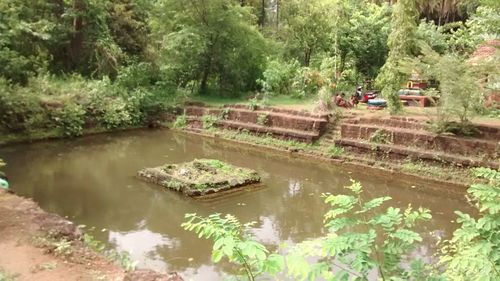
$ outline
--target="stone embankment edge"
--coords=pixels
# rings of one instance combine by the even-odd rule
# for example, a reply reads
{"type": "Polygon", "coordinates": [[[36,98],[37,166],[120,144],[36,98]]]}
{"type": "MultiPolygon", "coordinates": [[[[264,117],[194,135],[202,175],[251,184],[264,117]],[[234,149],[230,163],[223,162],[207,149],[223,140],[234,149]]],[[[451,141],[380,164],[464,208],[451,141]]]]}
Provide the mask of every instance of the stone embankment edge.
{"type": "Polygon", "coordinates": [[[389,168],[379,167],[372,164],[366,164],[360,159],[354,159],[340,156],[336,158],[327,157],[319,153],[299,151],[290,150],[278,147],[248,142],[230,138],[224,138],[223,136],[216,134],[210,134],[185,130],[175,130],[187,134],[197,135],[214,139],[222,140],[247,146],[270,150],[290,155],[295,155],[311,159],[319,160],[349,167],[369,169],[375,171],[379,171],[393,175],[403,175],[408,180],[414,179],[423,180],[431,183],[444,185],[451,188],[460,188],[464,191],[468,188],[471,183],[467,183],[455,181],[449,181],[441,179],[433,178],[406,172],[397,169],[397,166],[391,164],[383,161],[370,160],[369,162],[383,164],[389,166],[389,168]]]}

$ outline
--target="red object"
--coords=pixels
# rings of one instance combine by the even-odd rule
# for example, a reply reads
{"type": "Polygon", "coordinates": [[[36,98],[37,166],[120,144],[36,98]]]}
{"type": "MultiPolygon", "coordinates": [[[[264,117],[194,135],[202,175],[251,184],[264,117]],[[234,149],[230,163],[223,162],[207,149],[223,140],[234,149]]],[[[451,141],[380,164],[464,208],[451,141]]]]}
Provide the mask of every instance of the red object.
{"type": "Polygon", "coordinates": [[[427,107],[431,105],[431,101],[430,101],[429,97],[425,96],[404,95],[400,95],[400,100],[404,101],[415,102],[421,107],[427,107]]]}
{"type": "Polygon", "coordinates": [[[378,94],[378,93],[374,91],[369,91],[371,92],[365,92],[362,97],[360,101],[360,102],[365,103],[369,102],[367,101],[371,99],[377,98],[378,94]]]}

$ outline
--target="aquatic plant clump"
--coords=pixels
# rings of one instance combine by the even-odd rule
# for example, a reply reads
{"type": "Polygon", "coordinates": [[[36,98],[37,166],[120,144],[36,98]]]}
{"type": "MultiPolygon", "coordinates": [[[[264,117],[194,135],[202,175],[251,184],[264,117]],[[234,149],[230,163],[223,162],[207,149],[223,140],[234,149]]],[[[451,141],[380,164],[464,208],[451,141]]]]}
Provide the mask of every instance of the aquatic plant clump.
{"type": "Polygon", "coordinates": [[[146,168],[137,172],[140,178],[167,188],[182,192],[183,194],[194,197],[206,195],[222,191],[243,187],[260,182],[260,176],[254,170],[234,166],[218,160],[210,159],[195,159],[194,161],[178,164],[168,164],[153,168],[146,168]]]}

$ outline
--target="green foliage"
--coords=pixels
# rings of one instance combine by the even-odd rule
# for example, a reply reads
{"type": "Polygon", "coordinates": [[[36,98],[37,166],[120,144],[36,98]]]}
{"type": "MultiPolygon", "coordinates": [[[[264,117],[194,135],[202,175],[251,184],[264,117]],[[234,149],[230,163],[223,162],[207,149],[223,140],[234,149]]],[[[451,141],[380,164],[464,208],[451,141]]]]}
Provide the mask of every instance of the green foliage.
{"type": "Polygon", "coordinates": [[[111,98],[105,101],[102,107],[98,108],[97,113],[98,111],[98,120],[108,129],[113,129],[132,124],[132,118],[129,111],[127,109],[127,105],[123,98],[117,97],[119,98],[111,98]]]}
{"type": "Polygon", "coordinates": [[[187,222],[182,224],[184,229],[196,232],[200,238],[210,239],[214,241],[212,256],[213,262],[219,262],[223,257],[240,266],[250,280],[254,280],[259,275],[263,273],[273,275],[283,270],[286,262],[287,274],[295,280],[314,280],[321,278],[328,280],[347,280],[351,277],[361,280],[367,280],[370,273],[376,270],[381,278],[389,278],[393,280],[402,280],[415,277],[423,278],[428,271],[418,261],[412,263],[411,269],[407,269],[402,266],[403,256],[411,251],[417,242],[423,241],[421,236],[412,229],[420,222],[431,219],[430,211],[422,208],[415,210],[410,206],[402,212],[399,208],[388,207],[385,211],[378,211],[385,202],[392,198],[382,197],[366,201],[361,198],[362,190],[361,184],[353,181],[351,186],[346,187],[353,195],[325,195],[325,202],[332,207],[325,215],[325,227],[328,231],[326,235],[320,238],[300,243],[290,250],[286,257],[270,253],[263,245],[254,240],[250,233],[250,228],[254,223],[241,224],[233,215],[223,217],[219,214],[214,214],[207,217],[201,217],[195,214],[186,214],[187,222]]]}
{"type": "Polygon", "coordinates": [[[309,66],[312,56],[320,51],[327,50],[329,41],[329,31],[332,26],[331,16],[329,12],[331,8],[327,2],[319,0],[291,0],[282,3],[282,17],[285,24],[282,30],[283,36],[285,36],[287,41],[285,46],[286,52],[300,60],[305,67],[309,66]]]}
{"type": "Polygon", "coordinates": [[[332,94],[331,90],[326,87],[323,87],[319,90],[318,95],[318,105],[317,109],[324,111],[330,111],[330,110],[332,107],[332,94]]]}
{"type": "Polygon", "coordinates": [[[205,114],[207,115],[203,115],[201,119],[203,128],[204,129],[206,130],[214,128],[217,123],[218,119],[217,117],[209,114],[205,114]]]}
{"type": "Polygon", "coordinates": [[[468,191],[472,204],[476,207],[480,215],[476,218],[458,211],[454,212],[458,215],[457,222],[461,226],[453,233],[453,238],[445,242],[442,248],[442,255],[440,261],[441,265],[445,266],[444,276],[451,280],[499,280],[500,274],[500,172],[495,170],[484,168],[473,169],[473,173],[476,177],[485,179],[489,183],[473,184],[468,191]]]}
{"type": "Polygon", "coordinates": [[[421,51],[423,55],[418,59],[412,59],[402,64],[401,69],[407,73],[416,71],[424,77],[430,79],[436,79],[439,83],[439,92],[440,90],[438,113],[439,117],[438,121],[445,124],[449,123],[451,117],[457,119],[464,125],[476,114],[480,111],[483,105],[483,99],[484,93],[488,91],[479,83],[483,77],[490,76],[494,79],[498,79],[499,68],[492,68],[485,72],[482,62],[473,64],[467,63],[464,58],[454,54],[439,55],[428,46],[421,43],[421,51]]]}
{"type": "Polygon", "coordinates": [[[164,0],[156,21],[166,23],[156,26],[159,32],[165,35],[163,39],[162,50],[162,64],[178,86],[184,87],[194,82],[194,87],[204,94],[208,92],[209,88],[216,88],[220,93],[233,94],[256,89],[256,81],[262,76],[262,68],[265,64],[267,42],[253,23],[255,19],[248,7],[242,7],[238,2],[229,0],[195,1],[184,1],[164,0]]]}
{"type": "Polygon", "coordinates": [[[374,133],[370,135],[369,141],[375,143],[386,144],[391,142],[390,136],[387,132],[382,129],[377,129],[374,133]]]}
{"type": "Polygon", "coordinates": [[[52,118],[55,123],[57,128],[61,130],[62,135],[70,137],[79,136],[83,133],[83,127],[85,123],[85,110],[80,105],[76,104],[66,104],[63,108],[55,110],[52,114],[52,118]]]}
{"type": "Polygon", "coordinates": [[[258,109],[259,106],[261,106],[261,101],[260,101],[258,96],[257,96],[253,97],[253,98],[249,100],[248,108],[253,111],[258,109]]]}
{"type": "Polygon", "coordinates": [[[451,134],[461,136],[474,136],[480,134],[480,132],[473,123],[469,122],[461,122],[449,121],[445,118],[441,117],[444,119],[438,119],[431,123],[430,128],[433,132],[440,134],[451,134]]]}
{"type": "Polygon", "coordinates": [[[383,203],[391,199],[390,197],[380,197],[365,202],[361,197],[362,185],[354,181],[351,186],[347,187],[354,195],[325,195],[325,202],[331,206],[331,210],[325,214],[325,226],[329,231],[327,235],[319,239],[299,244],[287,259],[292,276],[300,280],[314,280],[318,277],[322,277],[328,280],[348,280],[350,275],[361,280],[368,280],[368,274],[376,269],[380,278],[403,279],[408,278],[410,273],[401,264],[403,256],[413,249],[416,243],[422,241],[421,236],[413,230],[417,223],[431,219],[429,210],[421,208],[414,210],[410,206],[402,212],[399,208],[388,207],[385,211],[378,211],[383,203]],[[306,257],[320,258],[319,262],[310,265],[306,257]]]}
{"type": "Polygon", "coordinates": [[[0,75],[15,83],[25,84],[31,75],[43,73],[47,69],[57,73],[75,71],[87,76],[115,75],[120,64],[124,62],[127,57],[138,55],[146,48],[147,42],[146,16],[143,6],[143,11],[139,11],[134,0],[120,0],[106,1],[82,0],[49,2],[37,0],[29,3],[19,0],[1,1],[0,10],[5,11],[0,18],[0,32],[3,36],[0,40],[0,62],[4,66],[0,71],[0,75]]]}
{"type": "Polygon", "coordinates": [[[0,129],[7,131],[24,131],[33,127],[44,126],[41,123],[41,119],[45,119],[43,110],[36,95],[32,92],[26,90],[17,86],[10,86],[5,79],[0,78],[0,129]]]}
{"type": "Polygon", "coordinates": [[[0,281],[15,281],[16,279],[16,275],[13,275],[9,274],[6,272],[1,268],[0,269],[0,281]]]}
{"type": "Polygon", "coordinates": [[[389,52],[388,58],[377,77],[377,85],[382,88],[381,92],[382,96],[386,98],[391,113],[400,113],[402,110],[402,104],[399,98],[398,91],[408,75],[402,74],[398,68],[399,62],[405,58],[416,54],[416,34],[417,26],[416,22],[418,14],[416,7],[416,2],[413,0],[400,0],[394,6],[391,23],[392,27],[388,42],[389,52]]]}
{"type": "Polygon", "coordinates": [[[330,145],[332,146],[328,147],[327,154],[331,157],[338,157],[343,155],[344,153],[344,148],[334,145],[330,145]]]}
{"type": "Polygon", "coordinates": [[[63,136],[80,136],[84,126],[88,121],[92,126],[110,129],[146,124],[169,110],[169,106],[174,102],[173,95],[163,86],[152,86],[147,82],[133,82],[131,76],[123,74],[116,84],[106,78],[101,80],[86,80],[79,76],[73,76],[63,79],[47,75],[30,78],[25,86],[11,84],[0,78],[0,131],[12,133],[28,133],[38,130],[46,130],[55,129],[63,136]]]}
{"type": "Polygon", "coordinates": [[[229,107],[227,107],[222,109],[220,114],[219,119],[223,119],[224,120],[229,118],[229,115],[231,111],[231,108],[229,107]]]}
{"type": "Polygon", "coordinates": [[[480,6],[476,11],[464,24],[456,23],[449,24],[449,30],[450,34],[447,41],[448,49],[453,52],[456,52],[462,55],[466,55],[471,53],[476,49],[478,45],[484,42],[485,40],[490,39],[500,38],[500,20],[498,16],[498,10],[487,6],[480,6]]]}
{"type": "Polygon", "coordinates": [[[65,239],[61,239],[59,240],[54,242],[54,253],[57,255],[64,256],[68,256],[72,254],[72,242],[65,239]]]}
{"type": "MultiPolygon", "coordinates": [[[[349,1],[343,1],[346,2],[336,17],[336,28],[338,29],[337,40],[338,48],[337,53],[344,58],[340,61],[339,68],[343,73],[342,65],[347,71],[359,73],[365,77],[371,79],[376,76],[386,59],[388,51],[387,42],[390,29],[390,11],[389,7],[384,5],[380,6],[368,3],[363,5],[353,3],[349,1]]],[[[356,81],[355,85],[361,81],[356,81]]]]}
{"type": "Polygon", "coordinates": [[[327,79],[325,79],[319,71],[311,69],[307,67],[299,68],[295,76],[294,77],[292,86],[293,90],[293,96],[299,98],[304,98],[308,96],[312,96],[316,95],[323,86],[327,83],[327,79]]]}
{"type": "Polygon", "coordinates": [[[86,246],[98,253],[104,254],[108,260],[114,262],[120,266],[127,271],[134,271],[139,261],[133,261],[131,258],[129,253],[125,251],[119,252],[115,250],[110,250],[106,249],[106,244],[102,242],[95,239],[95,237],[85,232],[83,236],[83,241],[86,246]]]}
{"type": "Polygon", "coordinates": [[[270,134],[264,136],[260,135],[255,135],[248,132],[248,131],[243,130],[241,131],[225,131],[219,132],[224,135],[225,138],[237,140],[250,143],[258,144],[266,146],[271,146],[276,147],[281,149],[292,150],[303,150],[307,149],[311,147],[311,145],[306,143],[292,140],[287,140],[279,139],[274,137],[270,134]]]}
{"type": "Polygon", "coordinates": [[[444,31],[442,26],[438,26],[432,21],[421,20],[416,31],[416,35],[419,41],[425,42],[428,45],[435,51],[441,54],[445,53],[448,49],[447,40],[447,36],[444,31]]]}
{"type": "Polygon", "coordinates": [[[281,271],[284,267],[284,258],[280,255],[271,253],[251,235],[250,229],[254,222],[242,224],[232,215],[227,215],[223,217],[219,214],[214,214],[207,217],[201,217],[195,214],[188,214],[184,217],[188,220],[181,225],[185,229],[197,233],[198,237],[213,240],[212,262],[219,263],[224,257],[230,262],[240,266],[242,272],[249,280],[253,280],[260,275],[265,274],[273,275],[281,271]]]}
{"type": "Polygon", "coordinates": [[[188,121],[186,115],[181,115],[177,117],[173,125],[174,128],[183,129],[188,125],[188,121]]]}
{"type": "Polygon", "coordinates": [[[271,95],[290,95],[292,92],[292,88],[293,80],[299,67],[299,63],[295,60],[291,60],[290,62],[285,62],[281,60],[275,59],[273,60],[268,60],[266,69],[263,73],[263,79],[259,80],[259,84],[260,83],[264,92],[271,95]]]}
{"type": "Polygon", "coordinates": [[[260,126],[265,126],[267,125],[269,121],[269,117],[268,114],[262,113],[264,114],[259,114],[257,118],[257,124],[262,125],[260,126]]]}
{"type": "Polygon", "coordinates": [[[123,51],[133,56],[139,56],[144,55],[147,44],[149,30],[147,21],[148,17],[148,13],[147,7],[142,1],[122,0],[113,0],[107,7],[108,13],[109,15],[107,21],[109,28],[109,32],[116,43],[123,51]]]}

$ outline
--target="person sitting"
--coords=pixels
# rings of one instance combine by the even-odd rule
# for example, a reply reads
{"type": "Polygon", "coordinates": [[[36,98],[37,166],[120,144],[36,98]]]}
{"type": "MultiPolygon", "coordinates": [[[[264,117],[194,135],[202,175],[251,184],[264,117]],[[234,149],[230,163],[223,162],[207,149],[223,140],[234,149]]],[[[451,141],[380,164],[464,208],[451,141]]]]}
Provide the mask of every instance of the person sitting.
{"type": "Polygon", "coordinates": [[[349,108],[351,107],[349,103],[345,100],[345,94],[343,93],[339,94],[341,95],[337,94],[335,97],[335,105],[340,107],[349,108]]]}
{"type": "Polygon", "coordinates": [[[355,97],[357,96],[353,95],[350,98],[349,103],[351,107],[357,107],[357,105],[359,102],[359,100],[355,97]]]}
{"type": "Polygon", "coordinates": [[[354,96],[358,101],[362,99],[362,87],[360,86],[359,85],[356,89],[354,96]]]}

